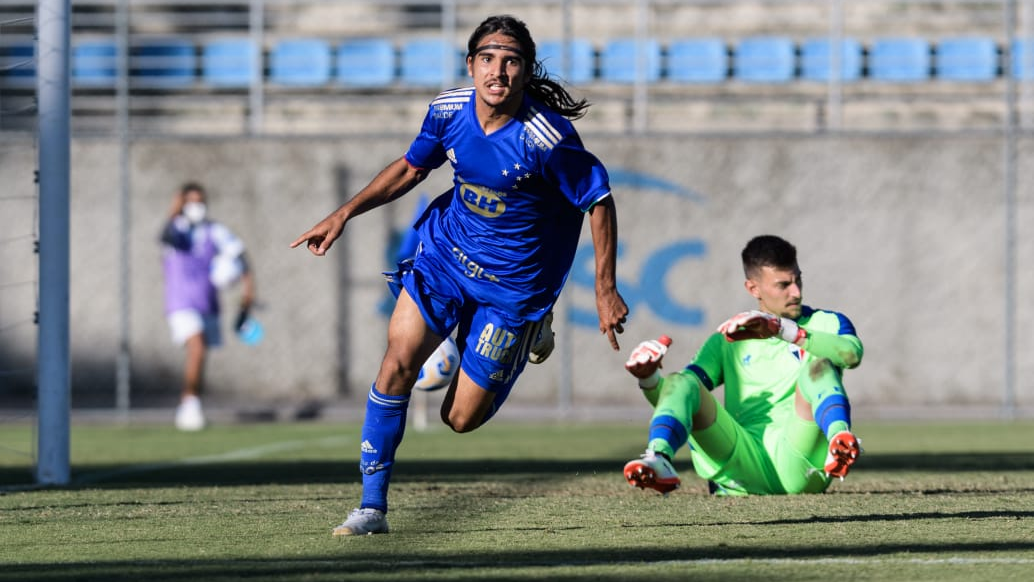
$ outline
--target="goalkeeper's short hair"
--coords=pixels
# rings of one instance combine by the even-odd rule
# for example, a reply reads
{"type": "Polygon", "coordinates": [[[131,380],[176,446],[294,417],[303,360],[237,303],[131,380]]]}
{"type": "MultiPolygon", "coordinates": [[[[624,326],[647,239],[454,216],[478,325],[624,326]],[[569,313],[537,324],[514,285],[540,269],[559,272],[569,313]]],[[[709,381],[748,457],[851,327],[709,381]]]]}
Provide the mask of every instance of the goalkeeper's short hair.
{"type": "Polygon", "coordinates": [[[797,268],[797,258],[795,246],[780,237],[773,235],[759,235],[750,240],[741,252],[741,257],[745,276],[749,278],[760,269],[767,266],[775,268],[792,270],[797,268]]]}

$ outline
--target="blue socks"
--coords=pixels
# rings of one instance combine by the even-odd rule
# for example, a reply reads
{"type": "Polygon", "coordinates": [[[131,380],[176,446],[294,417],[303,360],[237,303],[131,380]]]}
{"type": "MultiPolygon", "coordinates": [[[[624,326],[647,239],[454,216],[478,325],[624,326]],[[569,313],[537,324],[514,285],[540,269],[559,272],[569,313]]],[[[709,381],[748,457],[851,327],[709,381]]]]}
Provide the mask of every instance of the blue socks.
{"type": "Polygon", "coordinates": [[[677,450],[687,443],[688,437],[688,431],[686,425],[675,417],[666,415],[659,415],[652,418],[648,437],[649,448],[672,457],[677,450]]]}
{"type": "Polygon", "coordinates": [[[387,494],[396,450],[402,440],[406,424],[409,396],[390,396],[379,393],[372,385],[368,398],[362,433],[360,468],[362,473],[363,489],[360,507],[387,511],[387,494]]]}

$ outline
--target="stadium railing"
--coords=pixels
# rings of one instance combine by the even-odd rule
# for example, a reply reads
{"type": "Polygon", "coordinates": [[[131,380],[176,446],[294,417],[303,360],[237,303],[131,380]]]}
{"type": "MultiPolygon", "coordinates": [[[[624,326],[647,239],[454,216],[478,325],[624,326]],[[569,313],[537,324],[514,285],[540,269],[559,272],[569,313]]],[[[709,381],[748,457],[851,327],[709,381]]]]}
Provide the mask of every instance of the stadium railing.
{"type": "MultiPolygon", "coordinates": [[[[901,15],[888,16],[866,5],[843,2],[843,30],[834,36],[829,19],[776,10],[783,2],[762,0],[745,19],[722,19],[725,9],[740,15],[738,0],[647,0],[648,21],[642,25],[643,11],[621,10],[605,0],[574,0],[572,26],[564,27],[560,0],[543,0],[541,10],[528,9],[546,70],[590,93],[589,98],[614,114],[613,120],[643,118],[630,110],[688,103],[718,107],[749,102],[754,109],[785,102],[817,111],[832,106],[829,87],[841,85],[837,99],[873,108],[879,101],[933,109],[937,103],[979,101],[1003,108],[1005,79],[1034,80],[1034,59],[1026,26],[1009,28],[989,20],[1003,0],[971,6],[962,0],[943,0],[960,11],[927,10],[923,2],[910,2],[901,15]],[[683,36],[687,15],[709,17],[703,29],[719,32],[700,38],[683,36]],[[642,76],[635,75],[635,46],[647,49],[642,76]],[[612,15],[585,20],[576,16],[597,8],[612,15]],[[832,75],[833,43],[839,43],[839,75],[832,75]],[[952,81],[950,94],[940,81],[952,81]],[[590,20],[604,26],[585,27],[590,20]]],[[[463,58],[471,16],[462,11],[450,16],[443,3],[420,0],[405,3],[348,1],[231,0],[217,4],[193,0],[166,0],[130,4],[130,38],[124,43],[114,42],[114,4],[109,0],[82,0],[73,6],[73,112],[86,102],[99,113],[105,106],[103,94],[117,90],[118,46],[130,46],[130,107],[156,119],[167,111],[169,120],[188,119],[173,109],[196,105],[198,110],[210,109],[203,101],[235,103],[236,110],[252,115],[284,96],[313,98],[311,107],[333,109],[376,93],[383,107],[398,106],[408,99],[426,99],[428,92],[467,82],[463,58]],[[289,57],[288,42],[324,48],[289,57]]],[[[23,63],[16,69],[0,70],[0,88],[15,96],[34,89],[35,62],[23,63]]],[[[34,53],[21,28],[8,36],[0,29],[0,59],[9,64],[34,53]]],[[[27,0],[0,1],[0,13],[30,13],[33,7],[27,0]]],[[[815,7],[817,0],[788,0],[796,7],[815,7]]]]}

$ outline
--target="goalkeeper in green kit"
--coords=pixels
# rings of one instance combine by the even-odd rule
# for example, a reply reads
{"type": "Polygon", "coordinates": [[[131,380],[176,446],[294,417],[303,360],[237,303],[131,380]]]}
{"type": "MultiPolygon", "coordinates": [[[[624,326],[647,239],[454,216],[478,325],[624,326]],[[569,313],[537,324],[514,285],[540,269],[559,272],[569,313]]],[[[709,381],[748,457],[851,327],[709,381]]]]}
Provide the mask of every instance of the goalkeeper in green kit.
{"type": "Polygon", "coordinates": [[[688,441],[695,471],[711,483],[715,495],[821,493],[834,478],[844,478],[861,451],[859,439],[851,432],[849,401],[842,382],[843,371],[860,365],[864,349],[851,322],[840,313],[803,306],[801,274],[793,245],[777,236],[763,235],[750,240],[742,252],[746,289],[757,301],[757,310],[743,312],[722,323],[685,369],[662,377],[658,370],[671,340],[665,336],[639,344],[625,364],[654,408],[645,455],[626,464],[623,472],[630,485],[667,494],[681,485],[671,458],[688,441]],[[710,391],[724,384],[724,405],[718,402],[710,391]]]}

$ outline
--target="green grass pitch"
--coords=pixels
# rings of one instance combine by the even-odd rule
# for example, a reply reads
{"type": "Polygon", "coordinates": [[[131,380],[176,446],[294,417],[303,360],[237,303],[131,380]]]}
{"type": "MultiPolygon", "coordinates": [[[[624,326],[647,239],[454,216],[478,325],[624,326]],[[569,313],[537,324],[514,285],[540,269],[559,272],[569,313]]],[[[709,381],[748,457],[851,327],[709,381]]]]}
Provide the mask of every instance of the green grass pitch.
{"type": "Polygon", "coordinates": [[[423,433],[410,430],[401,448],[392,487],[391,535],[333,538],[329,532],[359,500],[358,425],[324,422],[217,426],[198,434],[182,434],[165,425],[72,426],[73,485],[54,489],[22,488],[32,480],[28,456],[13,451],[32,451],[32,427],[0,425],[0,581],[127,580],[165,581],[280,580],[749,580],[1029,580],[1034,569],[1034,423],[858,423],[865,453],[848,479],[821,496],[713,498],[692,472],[685,453],[675,461],[684,479],[683,488],[666,497],[629,488],[619,473],[624,462],[642,452],[646,421],[604,424],[516,424],[501,418],[472,434],[456,435],[438,427],[423,433]]]}

